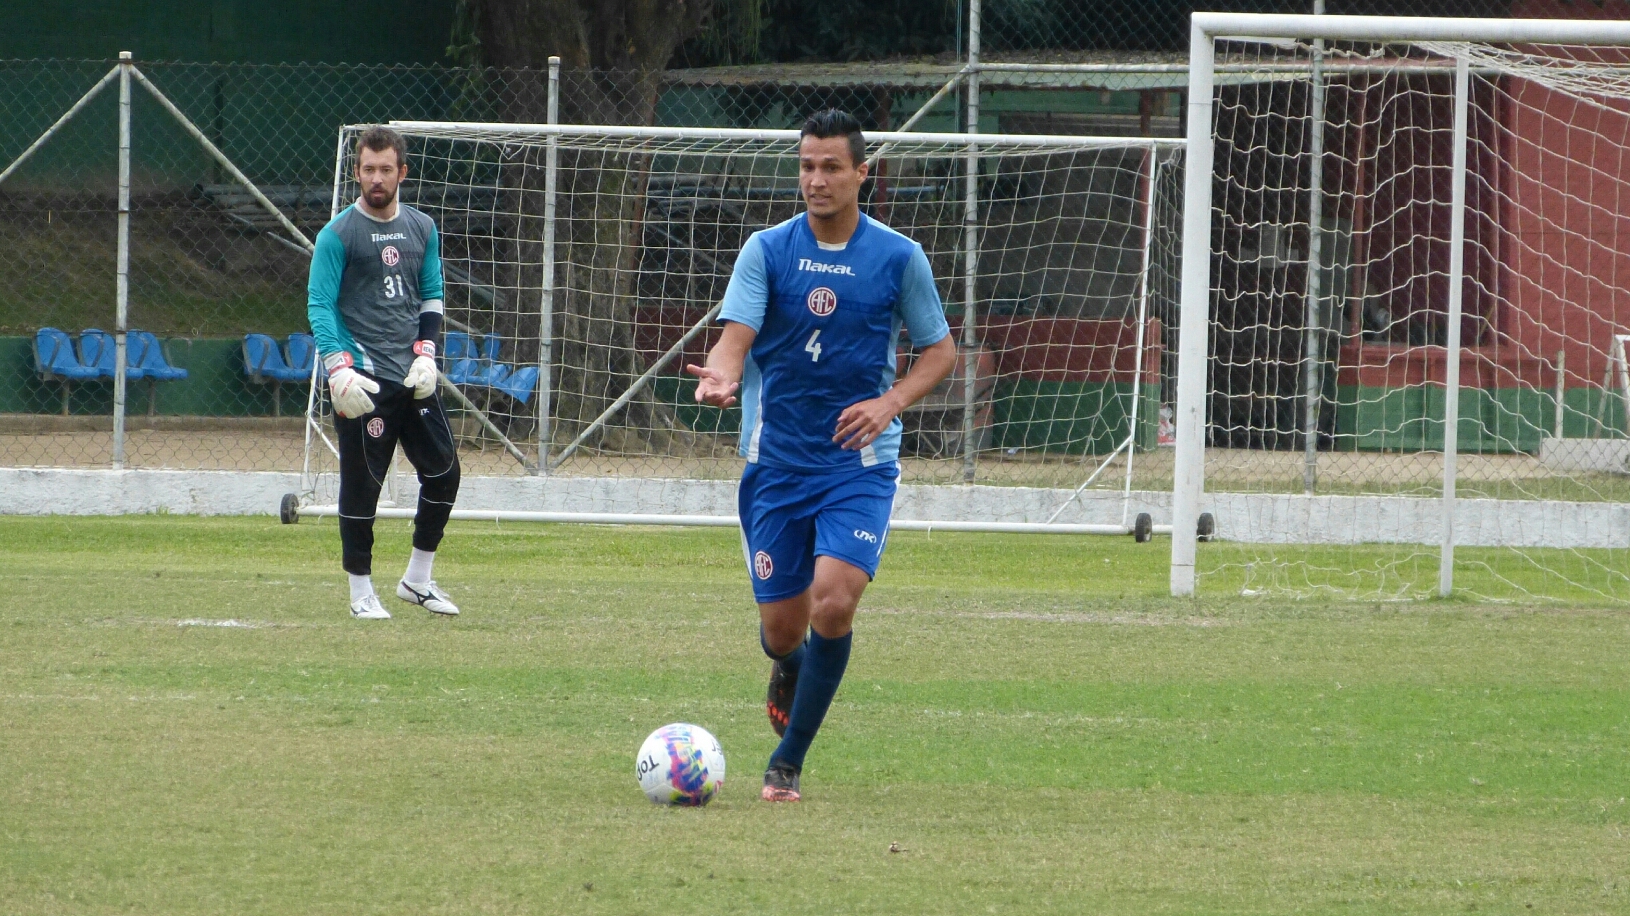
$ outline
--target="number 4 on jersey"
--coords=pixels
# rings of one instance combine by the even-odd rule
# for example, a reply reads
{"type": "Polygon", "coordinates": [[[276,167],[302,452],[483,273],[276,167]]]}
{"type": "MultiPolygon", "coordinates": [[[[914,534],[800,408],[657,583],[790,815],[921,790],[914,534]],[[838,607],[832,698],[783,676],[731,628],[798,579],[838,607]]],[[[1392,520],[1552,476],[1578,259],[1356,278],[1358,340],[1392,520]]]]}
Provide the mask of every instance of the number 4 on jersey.
{"type": "Polygon", "coordinates": [[[821,346],[817,341],[821,332],[820,328],[813,331],[806,344],[803,350],[812,354],[812,362],[818,362],[821,352],[821,346]]]}

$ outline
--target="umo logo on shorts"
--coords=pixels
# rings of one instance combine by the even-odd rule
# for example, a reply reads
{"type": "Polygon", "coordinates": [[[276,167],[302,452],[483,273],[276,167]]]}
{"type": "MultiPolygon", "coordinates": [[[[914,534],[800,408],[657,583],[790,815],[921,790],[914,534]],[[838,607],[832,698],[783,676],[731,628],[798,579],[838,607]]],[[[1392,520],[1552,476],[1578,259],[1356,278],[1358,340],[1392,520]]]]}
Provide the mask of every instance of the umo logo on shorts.
{"type": "Polygon", "coordinates": [[[874,544],[878,543],[878,537],[871,532],[859,529],[853,530],[853,536],[869,543],[874,544]]]}
{"type": "Polygon", "coordinates": [[[753,569],[756,576],[761,580],[767,580],[773,573],[773,563],[771,557],[764,551],[760,550],[755,553],[753,560],[753,569]]]}
{"type": "Polygon", "coordinates": [[[369,421],[366,428],[369,435],[374,438],[380,438],[384,431],[384,424],[382,418],[376,417],[369,421]]]}
{"type": "Polygon", "coordinates": [[[818,287],[810,292],[807,299],[807,306],[812,313],[819,317],[826,317],[834,312],[837,304],[837,296],[832,290],[826,287],[818,287]]]}
{"type": "Polygon", "coordinates": [[[383,262],[386,266],[393,267],[397,265],[401,259],[401,255],[398,249],[393,245],[387,245],[381,252],[381,257],[383,262]]]}

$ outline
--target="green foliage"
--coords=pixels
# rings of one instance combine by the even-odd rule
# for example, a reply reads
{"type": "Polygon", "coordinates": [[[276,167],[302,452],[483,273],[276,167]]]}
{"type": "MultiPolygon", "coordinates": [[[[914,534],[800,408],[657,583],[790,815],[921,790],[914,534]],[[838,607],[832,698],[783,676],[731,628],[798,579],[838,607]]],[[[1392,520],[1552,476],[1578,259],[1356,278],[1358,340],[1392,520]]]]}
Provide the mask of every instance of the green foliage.
{"type": "Polygon", "coordinates": [[[890,57],[930,55],[953,51],[957,46],[958,0],[824,0],[820,4],[795,0],[731,0],[715,7],[715,15],[703,33],[683,47],[675,65],[695,67],[774,62],[876,60],[890,57]]]}

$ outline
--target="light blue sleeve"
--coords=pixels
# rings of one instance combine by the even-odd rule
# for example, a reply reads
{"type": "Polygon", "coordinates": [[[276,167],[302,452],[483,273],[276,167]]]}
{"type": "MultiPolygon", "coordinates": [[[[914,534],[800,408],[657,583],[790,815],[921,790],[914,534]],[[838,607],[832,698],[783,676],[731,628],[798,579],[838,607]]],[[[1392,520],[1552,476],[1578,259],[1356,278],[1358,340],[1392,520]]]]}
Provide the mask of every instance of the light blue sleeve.
{"type": "Polygon", "coordinates": [[[912,254],[903,274],[896,309],[908,330],[914,347],[927,347],[945,338],[950,333],[942,303],[934,281],[930,264],[921,246],[914,245],[912,254]]]}
{"type": "Polygon", "coordinates": [[[439,250],[440,246],[439,231],[432,221],[423,257],[419,280],[419,289],[421,300],[427,301],[444,299],[444,279],[439,250]]]}
{"type": "Polygon", "coordinates": [[[756,332],[761,329],[767,310],[770,292],[763,245],[758,233],[754,233],[743,246],[735,264],[723,301],[719,320],[738,322],[751,328],[756,332]]]}
{"type": "Polygon", "coordinates": [[[308,319],[320,354],[324,356],[351,350],[347,345],[349,338],[339,314],[337,305],[346,258],[343,242],[332,228],[325,227],[318,234],[311,263],[308,285],[308,319]]]}

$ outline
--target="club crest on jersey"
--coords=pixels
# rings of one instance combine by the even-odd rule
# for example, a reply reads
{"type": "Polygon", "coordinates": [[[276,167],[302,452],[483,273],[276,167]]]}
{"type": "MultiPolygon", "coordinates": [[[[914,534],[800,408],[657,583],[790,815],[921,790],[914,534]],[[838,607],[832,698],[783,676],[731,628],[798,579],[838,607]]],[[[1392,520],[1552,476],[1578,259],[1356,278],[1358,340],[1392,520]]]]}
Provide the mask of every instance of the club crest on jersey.
{"type": "Polygon", "coordinates": [[[388,245],[381,250],[381,257],[384,264],[389,267],[394,267],[401,261],[401,255],[398,249],[393,245],[388,245]]]}
{"type": "Polygon", "coordinates": [[[837,303],[837,295],[828,287],[818,287],[810,292],[807,298],[807,306],[812,313],[819,317],[825,317],[831,315],[835,310],[837,303]]]}
{"type": "Polygon", "coordinates": [[[753,567],[755,575],[761,580],[769,579],[773,573],[773,562],[770,556],[764,551],[760,550],[755,553],[753,560],[753,567]]]}
{"type": "Polygon", "coordinates": [[[376,417],[369,421],[366,427],[367,433],[374,438],[379,438],[383,435],[384,429],[384,424],[382,418],[376,417]]]}

